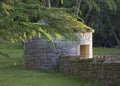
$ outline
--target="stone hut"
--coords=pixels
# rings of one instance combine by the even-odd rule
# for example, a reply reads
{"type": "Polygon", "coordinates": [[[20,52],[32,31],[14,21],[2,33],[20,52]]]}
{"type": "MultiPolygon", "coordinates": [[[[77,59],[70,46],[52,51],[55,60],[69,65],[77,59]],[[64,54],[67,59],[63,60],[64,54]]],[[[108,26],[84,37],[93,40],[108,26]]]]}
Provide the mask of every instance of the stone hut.
{"type": "Polygon", "coordinates": [[[77,33],[77,35],[80,39],[80,42],[79,43],[74,41],[69,41],[64,39],[60,39],[54,38],[54,44],[52,44],[48,41],[47,40],[46,38],[42,38],[34,37],[32,40],[25,43],[24,55],[25,61],[25,66],[26,68],[41,69],[54,70],[58,70],[59,66],[58,64],[60,56],[62,55],[79,56],[84,59],[90,58],[94,57],[91,55],[93,54],[92,47],[92,33],[95,31],[93,30],[88,31],[90,30],[86,31],[88,32],[83,33],[81,32],[77,33]]]}

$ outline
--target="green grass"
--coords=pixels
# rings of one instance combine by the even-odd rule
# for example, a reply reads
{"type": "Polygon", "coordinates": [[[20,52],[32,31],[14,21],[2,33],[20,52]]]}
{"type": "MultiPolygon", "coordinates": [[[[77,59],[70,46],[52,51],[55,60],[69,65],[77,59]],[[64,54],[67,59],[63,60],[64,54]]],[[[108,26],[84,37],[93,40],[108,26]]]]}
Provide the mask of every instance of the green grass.
{"type": "Polygon", "coordinates": [[[93,54],[96,55],[102,55],[115,56],[120,56],[120,48],[93,48],[93,54]]]}
{"type": "Polygon", "coordinates": [[[64,76],[63,74],[59,73],[55,73],[55,72],[53,73],[45,71],[39,70],[32,70],[24,68],[23,63],[23,50],[19,49],[0,49],[0,52],[8,53],[10,57],[6,56],[1,56],[0,54],[0,86],[103,86],[96,83],[94,83],[82,81],[76,78],[69,76],[64,76]]]}
{"type": "Polygon", "coordinates": [[[23,47],[22,43],[21,42],[11,43],[11,41],[5,40],[4,39],[0,37],[0,49],[13,48],[19,49],[18,48],[22,49],[23,47]]]}

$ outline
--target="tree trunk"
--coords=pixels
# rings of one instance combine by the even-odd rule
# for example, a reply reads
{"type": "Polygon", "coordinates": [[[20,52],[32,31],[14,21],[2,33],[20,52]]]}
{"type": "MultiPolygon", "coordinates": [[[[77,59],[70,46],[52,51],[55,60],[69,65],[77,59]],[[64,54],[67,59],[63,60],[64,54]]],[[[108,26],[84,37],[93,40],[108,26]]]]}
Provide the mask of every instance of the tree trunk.
{"type": "Polygon", "coordinates": [[[88,21],[90,20],[88,19],[92,17],[88,17],[93,13],[91,13],[92,9],[89,9],[85,16],[85,20],[84,18],[86,24],[88,24],[90,22],[92,21],[88,21]]]}
{"type": "Polygon", "coordinates": [[[81,0],[77,0],[76,9],[75,8],[75,13],[78,17],[79,14],[81,2],[81,0]]]}
{"type": "Polygon", "coordinates": [[[51,6],[51,1],[50,0],[46,0],[46,6],[50,8],[51,6]]]}
{"type": "Polygon", "coordinates": [[[113,35],[116,40],[116,41],[118,45],[119,47],[120,45],[120,41],[118,37],[117,36],[117,35],[113,29],[111,27],[113,35]]]}
{"type": "Polygon", "coordinates": [[[61,0],[57,0],[56,5],[57,8],[59,4],[59,2],[61,0]]]}
{"type": "Polygon", "coordinates": [[[120,45],[120,40],[117,35],[115,31],[114,32],[114,28],[118,28],[117,27],[113,27],[113,26],[109,18],[108,17],[107,15],[107,19],[109,24],[111,28],[111,31],[119,47],[120,45]]]}
{"type": "Polygon", "coordinates": [[[42,2],[45,6],[46,5],[46,1],[44,0],[42,0],[42,2]]]}

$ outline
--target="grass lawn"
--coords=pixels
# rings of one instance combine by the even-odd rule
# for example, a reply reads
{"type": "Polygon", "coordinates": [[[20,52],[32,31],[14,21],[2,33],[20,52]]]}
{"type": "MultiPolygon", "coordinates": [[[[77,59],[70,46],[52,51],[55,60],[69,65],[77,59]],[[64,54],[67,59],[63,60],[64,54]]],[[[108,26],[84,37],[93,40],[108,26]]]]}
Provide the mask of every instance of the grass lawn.
{"type": "Polygon", "coordinates": [[[96,55],[102,55],[115,56],[120,56],[120,48],[93,48],[93,54],[96,55]]]}
{"type": "Polygon", "coordinates": [[[53,73],[45,71],[37,70],[33,70],[25,69],[23,65],[23,50],[21,49],[0,49],[0,52],[8,53],[10,56],[11,57],[5,56],[1,56],[0,54],[0,86],[103,86],[96,83],[94,83],[82,81],[73,77],[69,76],[64,76],[63,74],[59,73],[53,73]]]}

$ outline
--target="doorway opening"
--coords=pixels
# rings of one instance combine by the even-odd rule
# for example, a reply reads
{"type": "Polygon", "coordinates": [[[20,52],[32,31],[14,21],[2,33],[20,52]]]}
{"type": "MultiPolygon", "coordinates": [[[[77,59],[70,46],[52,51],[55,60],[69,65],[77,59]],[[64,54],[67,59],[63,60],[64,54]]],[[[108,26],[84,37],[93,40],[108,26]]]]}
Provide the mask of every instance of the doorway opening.
{"type": "Polygon", "coordinates": [[[80,54],[83,59],[88,59],[89,57],[89,45],[80,45],[80,54]]]}

